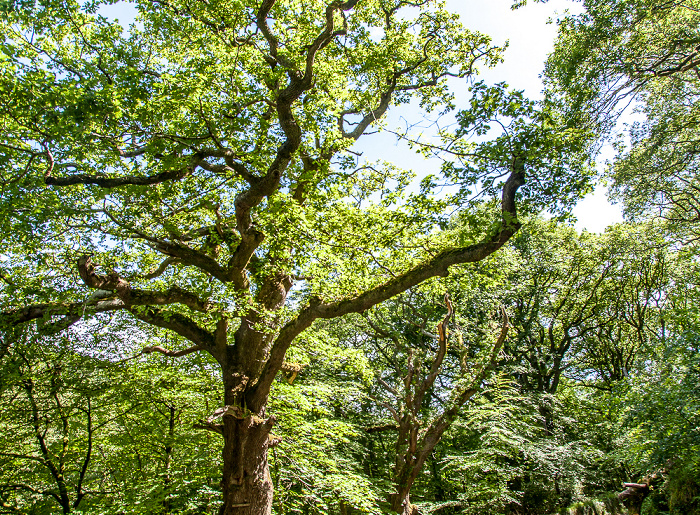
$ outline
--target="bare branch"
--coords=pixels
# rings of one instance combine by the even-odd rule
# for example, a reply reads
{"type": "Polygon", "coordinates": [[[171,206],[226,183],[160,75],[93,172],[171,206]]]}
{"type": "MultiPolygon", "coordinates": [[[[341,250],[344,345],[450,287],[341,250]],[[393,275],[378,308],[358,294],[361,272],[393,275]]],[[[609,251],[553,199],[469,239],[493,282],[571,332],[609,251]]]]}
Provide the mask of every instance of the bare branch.
{"type": "MultiPolygon", "coordinates": [[[[105,312],[123,309],[127,306],[119,299],[104,300],[95,298],[91,298],[84,302],[60,303],[50,303],[30,305],[23,308],[13,309],[4,312],[0,312],[0,327],[11,327],[35,320],[42,319],[49,319],[52,317],[59,316],[63,317],[59,323],[64,324],[64,328],[69,326],[65,323],[78,321],[86,311],[93,313],[105,312]]],[[[52,330],[49,323],[48,332],[52,330]]]]}
{"type": "Polygon", "coordinates": [[[447,313],[444,318],[437,326],[439,348],[434,360],[428,373],[420,386],[416,390],[414,403],[418,407],[421,405],[425,395],[435,381],[440,371],[447,350],[448,336],[448,325],[454,314],[454,309],[449,294],[446,292],[444,298],[447,309],[447,313]]]}
{"type": "Polygon", "coordinates": [[[180,357],[199,351],[204,350],[201,346],[195,345],[183,350],[177,351],[168,350],[161,346],[155,346],[145,347],[141,352],[141,354],[149,354],[155,352],[157,352],[169,357],[180,357]]]}
{"type": "Polygon", "coordinates": [[[369,398],[387,409],[391,414],[395,421],[399,424],[401,423],[401,418],[395,408],[394,408],[388,403],[384,401],[380,400],[373,396],[369,396],[369,398]]]}

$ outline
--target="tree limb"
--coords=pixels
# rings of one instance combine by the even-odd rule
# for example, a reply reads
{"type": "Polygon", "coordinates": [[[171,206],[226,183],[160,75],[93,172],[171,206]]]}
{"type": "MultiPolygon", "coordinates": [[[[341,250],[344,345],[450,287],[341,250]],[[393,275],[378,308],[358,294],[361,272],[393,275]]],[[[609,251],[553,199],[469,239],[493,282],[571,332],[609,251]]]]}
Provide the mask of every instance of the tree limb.
{"type": "Polygon", "coordinates": [[[168,329],[178,334],[207,350],[215,356],[218,355],[215,343],[215,338],[213,334],[202,328],[191,319],[179,313],[170,312],[166,312],[153,308],[149,307],[145,309],[137,306],[128,308],[129,312],[137,318],[151,325],[168,329]]]}
{"type": "Polygon", "coordinates": [[[439,349],[428,373],[421,384],[417,389],[415,394],[414,405],[419,408],[427,392],[433,384],[439,373],[447,350],[448,336],[448,327],[449,321],[454,317],[454,309],[448,293],[445,293],[444,299],[447,309],[447,313],[442,321],[437,325],[439,349]]]}
{"type": "Polygon", "coordinates": [[[126,307],[138,305],[156,305],[183,304],[194,311],[207,312],[214,306],[209,302],[201,299],[195,294],[175,286],[163,292],[149,290],[135,289],[129,283],[113,271],[106,275],[98,275],[95,271],[95,267],[90,256],[85,255],[78,259],[78,270],[83,281],[88,287],[100,290],[113,291],[119,297],[126,307]]]}
{"type": "Polygon", "coordinates": [[[199,351],[204,350],[202,346],[195,345],[183,350],[177,351],[173,351],[165,348],[161,346],[154,346],[144,347],[141,352],[141,354],[149,354],[155,352],[160,353],[166,356],[171,357],[180,357],[199,351]]]}

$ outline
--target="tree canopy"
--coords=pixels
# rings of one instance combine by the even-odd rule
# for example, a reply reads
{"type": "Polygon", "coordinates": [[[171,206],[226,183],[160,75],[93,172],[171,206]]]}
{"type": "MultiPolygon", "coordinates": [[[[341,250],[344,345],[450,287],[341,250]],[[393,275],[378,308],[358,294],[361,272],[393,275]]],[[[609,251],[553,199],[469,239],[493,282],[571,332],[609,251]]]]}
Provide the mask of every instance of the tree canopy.
{"type": "Polygon", "coordinates": [[[698,218],[697,141],[694,129],[697,125],[698,71],[700,60],[699,4],[695,2],[667,2],[659,0],[630,0],[620,2],[584,1],[584,14],[565,18],[560,25],[560,33],[554,50],[547,63],[544,77],[553,94],[562,101],[568,116],[591,128],[600,137],[613,137],[619,117],[625,110],[635,109],[640,117],[624,134],[630,142],[619,141],[619,154],[607,171],[615,198],[623,200],[627,215],[638,218],[660,216],[669,221],[681,238],[696,239],[698,218]]]}

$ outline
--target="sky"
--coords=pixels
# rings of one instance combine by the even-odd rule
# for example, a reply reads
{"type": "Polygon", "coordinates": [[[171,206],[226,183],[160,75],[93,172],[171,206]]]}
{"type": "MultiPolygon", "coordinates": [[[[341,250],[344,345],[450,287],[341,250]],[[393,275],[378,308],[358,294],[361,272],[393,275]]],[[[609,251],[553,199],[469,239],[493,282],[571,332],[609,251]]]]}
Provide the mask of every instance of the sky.
{"type": "MultiPolygon", "coordinates": [[[[515,88],[524,90],[527,97],[534,99],[541,98],[542,82],[540,76],[548,53],[552,51],[557,32],[556,19],[563,16],[568,8],[573,13],[581,12],[581,4],[570,0],[550,0],[546,3],[535,3],[531,0],[526,6],[514,11],[510,9],[513,0],[446,0],[447,8],[460,14],[462,22],[467,28],[490,35],[494,43],[501,45],[508,41],[504,62],[492,69],[482,70],[479,79],[491,83],[503,81],[515,88]]],[[[368,159],[379,158],[415,172],[419,177],[438,171],[439,163],[425,160],[416,155],[403,144],[397,143],[393,135],[385,133],[376,135],[358,143],[356,150],[363,152],[368,159]]],[[[578,203],[572,212],[578,220],[576,227],[579,231],[585,229],[591,232],[602,232],[608,225],[622,221],[621,207],[608,202],[604,187],[600,186],[594,192],[578,203]]],[[[133,4],[118,2],[101,8],[100,13],[111,18],[117,18],[125,27],[132,22],[135,14],[133,4]]],[[[389,113],[388,127],[405,125],[408,119],[415,119],[410,107],[407,111],[389,113]]],[[[467,98],[467,83],[455,84],[457,106],[467,98]]]]}

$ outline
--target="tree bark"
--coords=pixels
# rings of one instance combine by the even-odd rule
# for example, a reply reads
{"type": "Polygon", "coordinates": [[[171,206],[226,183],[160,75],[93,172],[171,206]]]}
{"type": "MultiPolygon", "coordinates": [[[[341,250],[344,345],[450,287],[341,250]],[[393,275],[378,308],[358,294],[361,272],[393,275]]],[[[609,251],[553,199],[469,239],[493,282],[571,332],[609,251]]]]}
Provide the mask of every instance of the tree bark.
{"type": "Polygon", "coordinates": [[[166,444],[164,449],[165,457],[165,467],[163,479],[163,499],[162,503],[163,509],[163,513],[168,514],[171,512],[170,494],[171,494],[171,471],[174,448],[176,414],[176,410],[174,406],[168,406],[168,432],[166,444]]]}
{"type": "Polygon", "coordinates": [[[411,480],[411,484],[404,487],[399,488],[397,493],[392,494],[389,496],[389,500],[392,510],[398,514],[403,515],[419,515],[417,506],[410,503],[410,490],[413,482],[411,480]]]}
{"type": "Polygon", "coordinates": [[[267,455],[269,444],[269,432],[274,422],[273,418],[262,419],[254,415],[250,415],[243,418],[225,415],[223,433],[224,438],[222,487],[224,503],[220,511],[220,515],[270,515],[272,506],[273,486],[269,470],[267,455]]]}
{"type": "Polygon", "coordinates": [[[663,475],[668,469],[663,469],[643,478],[640,483],[624,483],[625,490],[617,494],[618,501],[621,501],[628,511],[628,515],[640,515],[643,503],[651,492],[651,488],[663,480],[663,475]]]}
{"type": "Polygon", "coordinates": [[[640,515],[642,506],[646,498],[650,492],[650,488],[645,484],[628,487],[622,492],[618,494],[618,498],[627,508],[628,515],[640,515]]]}
{"type": "Polygon", "coordinates": [[[248,410],[244,399],[247,382],[247,376],[224,371],[225,390],[222,435],[224,439],[223,458],[223,476],[222,480],[223,504],[219,515],[270,515],[272,510],[273,486],[268,463],[268,449],[276,443],[269,433],[275,421],[274,417],[264,418],[264,406],[257,414],[248,410]]]}

